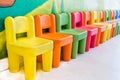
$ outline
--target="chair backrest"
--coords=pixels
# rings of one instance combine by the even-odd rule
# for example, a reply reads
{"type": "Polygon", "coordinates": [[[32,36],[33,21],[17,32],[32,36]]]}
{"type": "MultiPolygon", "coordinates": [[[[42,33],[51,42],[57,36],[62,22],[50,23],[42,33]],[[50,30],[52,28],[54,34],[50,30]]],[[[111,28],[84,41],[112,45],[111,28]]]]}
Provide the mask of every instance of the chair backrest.
{"type": "Polygon", "coordinates": [[[71,17],[70,13],[62,13],[60,14],[56,14],[56,22],[57,26],[56,30],[59,32],[60,32],[67,29],[71,29],[71,17]]]}
{"type": "Polygon", "coordinates": [[[92,18],[92,20],[93,18],[92,23],[96,23],[100,22],[100,12],[98,11],[92,11],[91,14],[93,15],[92,18]]]}
{"type": "Polygon", "coordinates": [[[5,25],[6,37],[7,43],[12,43],[10,42],[15,43],[18,38],[24,37],[31,38],[35,37],[34,21],[34,18],[31,16],[18,16],[14,18],[10,17],[7,17],[5,20],[5,25]]]}
{"type": "Polygon", "coordinates": [[[84,25],[84,19],[83,12],[72,12],[71,14],[71,18],[72,28],[76,28],[81,27],[84,25]]]}
{"type": "Polygon", "coordinates": [[[105,12],[104,11],[100,11],[100,22],[105,22],[105,12]]]}
{"type": "Polygon", "coordinates": [[[84,24],[87,25],[92,24],[93,20],[92,22],[92,18],[93,14],[90,12],[83,12],[84,14],[84,24]]]}
{"type": "Polygon", "coordinates": [[[114,10],[110,10],[110,20],[114,20],[115,14],[114,10]]]}
{"type": "Polygon", "coordinates": [[[119,11],[117,10],[115,10],[115,19],[118,19],[119,15],[119,11]]]}
{"type": "Polygon", "coordinates": [[[119,15],[118,16],[119,20],[120,18],[120,10],[118,10],[119,15]]]}
{"type": "Polygon", "coordinates": [[[110,20],[110,11],[109,10],[105,10],[105,20],[108,21],[110,20]]]}
{"type": "Polygon", "coordinates": [[[55,16],[52,14],[49,15],[45,14],[43,15],[39,16],[41,15],[36,15],[34,16],[35,22],[35,28],[36,36],[40,36],[39,37],[43,34],[50,33],[55,33],[56,32],[55,21],[55,16]]]}

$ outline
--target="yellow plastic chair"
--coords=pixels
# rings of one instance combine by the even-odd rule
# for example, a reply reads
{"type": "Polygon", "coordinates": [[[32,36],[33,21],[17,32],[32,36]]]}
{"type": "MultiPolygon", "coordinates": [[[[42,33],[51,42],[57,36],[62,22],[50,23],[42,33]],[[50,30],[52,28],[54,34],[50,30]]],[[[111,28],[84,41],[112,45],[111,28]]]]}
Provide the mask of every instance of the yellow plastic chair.
{"type": "Polygon", "coordinates": [[[92,23],[99,23],[100,21],[100,12],[98,11],[92,11],[90,12],[92,16],[92,23]]]}
{"type": "Polygon", "coordinates": [[[24,60],[24,66],[25,76],[25,80],[35,80],[36,70],[36,56],[41,55],[42,55],[42,66],[44,71],[50,71],[52,67],[52,59],[53,45],[53,41],[41,38],[35,37],[34,22],[34,18],[31,16],[26,16],[28,17],[23,16],[19,16],[14,18],[10,17],[7,17],[5,20],[5,24],[6,38],[7,44],[8,58],[9,68],[10,72],[18,72],[19,70],[19,57],[22,56],[24,60]]]}
{"type": "Polygon", "coordinates": [[[96,25],[106,26],[106,29],[104,37],[104,42],[110,39],[111,36],[112,24],[104,23],[105,22],[101,23],[93,23],[96,25]]]}

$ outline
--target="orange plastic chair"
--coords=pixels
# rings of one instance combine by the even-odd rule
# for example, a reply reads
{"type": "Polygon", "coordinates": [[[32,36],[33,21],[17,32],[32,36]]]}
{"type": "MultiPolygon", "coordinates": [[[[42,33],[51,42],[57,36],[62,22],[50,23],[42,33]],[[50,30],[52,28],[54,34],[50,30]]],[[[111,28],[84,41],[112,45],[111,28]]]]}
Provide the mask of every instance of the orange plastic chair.
{"type": "Polygon", "coordinates": [[[83,15],[84,20],[82,21],[84,21],[83,26],[90,24],[93,24],[93,20],[92,16],[93,18],[93,13],[91,13],[87,11],[85,12],[81,12],[83,15]]]}
{"type": "Polygon", "coordinates": [[[110,10],[110,20],[114,20],[115,16],[115,14],[114,10],[110,10]]]}
{"type": "Polygon", "coordinates": [[[104,38],[106,29],[105,25],[98,25],[92,24],[90,25],[86,25],[86,27],[97,28],[98,30],[98,32],[96,40],[96,46],[100,45],[99,44],[104,42],[104,38]]]}
{"type": "Polygon", "coordinates": [[[104,11],[100,11],[100,22],[105,22],[105,12],[104,11]]]}
{"type": "Polygon", "coordinates": [[[36,15],[34,19],[35,19],[35,24],[36,36],[41,37],[55,41],[54,42],[54,46],[53,61],[53,67],[58,67],[60,64],[61,52],[60,54],[61,50],[62,47],[62,50],[63,54],[62,57],[64,61],[70,61],[71,57],[72,40],[73,40],[71,35],[64,34],[56,32],[55,18],[56,17],[52,14],[48,15],[41,15],[43,16],[36,15]]]}
{"type": "Polygon", "coordinates": [[[25,80],[35,80],[36,70],[36,56],[41,55],[42,55],[42,59],[43,63],[42,61],[43,70],[46,71],[50,71],[52,68],[52,59],[53,45],[53,41],[41,38],[35,37],[34,20],[35,19],[31,16],[26,16],[28,17],[23,16],[19,16],[14,18],[10,17],[8,17],[5,19],[5,23],[6,39],[7,44],[8,58],[9,68],[10,72],[18,72],[19,70],[19,57],[22,56],[24,61],[25,80]]]}

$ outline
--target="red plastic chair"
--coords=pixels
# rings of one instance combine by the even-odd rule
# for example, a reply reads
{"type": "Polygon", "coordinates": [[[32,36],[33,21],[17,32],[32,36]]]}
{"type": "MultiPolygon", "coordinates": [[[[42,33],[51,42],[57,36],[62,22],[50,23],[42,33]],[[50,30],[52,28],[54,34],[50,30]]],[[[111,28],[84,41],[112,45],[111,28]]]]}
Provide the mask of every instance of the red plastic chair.
{"type": "Polygon", "coordinates": [[[53,58],[53,67],[58,67],[60,64],[61,53],[60,53],[61,51],[61,47],[62,49],[63,54],[62,57],[64,61],[70,61],[71,57],[72,41],[73,40],[71,35],[59,33],[57,32],[56,31],[55,16],[52,14],[48,15],[41,15],[43,16],[36,15],[34,19],[35,19],[35,24],[36,36],[41,37],[52,40],[54,41],[53,58]]]}
{"type": "MultiPolygon", "coordinates": [[[[87,34],[86,47],[86,51],[89,51],[90,47],[93,48],[95,47],[96,40],[97,32],[98,29],[96,28],[92,28],[84,26],[83,27],[84,23],[84,19],[83,21],[84,17],[83,19],[84,15],[83,17],[83,12],[73,12],[72,14],[71,12],[72,20],[72,28],[74,29],[87,30],[87,34]]],[[[87,19],[89,19],[88,17],[87,19]]]]}

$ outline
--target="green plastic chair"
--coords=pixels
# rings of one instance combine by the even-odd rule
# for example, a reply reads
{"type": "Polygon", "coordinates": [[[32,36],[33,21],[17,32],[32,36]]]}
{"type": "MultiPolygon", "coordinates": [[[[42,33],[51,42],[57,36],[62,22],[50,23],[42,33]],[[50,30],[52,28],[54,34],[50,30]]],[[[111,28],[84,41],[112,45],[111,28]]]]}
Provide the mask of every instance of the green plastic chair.
{"type": "Polygon", "coordinates": [[[105,21],[109,21],[110,19],[110,12],[111,11],[107,10],[105,12],[105,21]]]}
{"type": "Polygon", "coordinates": [[[72,51],[72,55],[71,56],[72,58],[76,58],[77,57],[77,53],[84,53],[85,51],[86,39],[87,35],[87,31],[83,30],[76,30],[71,28],[71,17],[70,13],[62,13],[60,14],[56,14],[56,19],[57,29],[56,27],[57,31],[57,32],[66,33],[64,34],[69,34],[73,35],[72,51]]]}
{"type": "Polygon", "coordinates": [[[119,34],[120,34],[120,19],[119,21],[115,21],[116,23],[116,29],[115,36],[119,34]]]}

